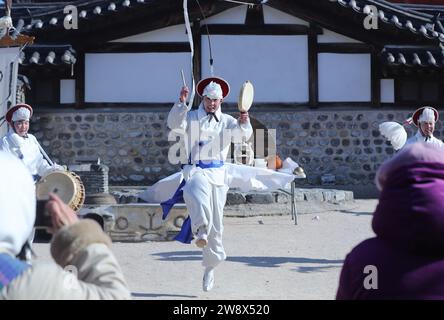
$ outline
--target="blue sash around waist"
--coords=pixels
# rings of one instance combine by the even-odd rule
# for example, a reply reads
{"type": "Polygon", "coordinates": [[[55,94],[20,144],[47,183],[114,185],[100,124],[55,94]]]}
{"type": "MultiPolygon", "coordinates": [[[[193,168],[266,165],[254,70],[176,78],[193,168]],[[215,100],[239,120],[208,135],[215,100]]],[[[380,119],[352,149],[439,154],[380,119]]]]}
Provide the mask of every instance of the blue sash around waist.
{"type": "MultiPolygon", "coordinates": [[[[184,203],[183,192],[183,188],[187,182],[183,179],[182,179],[181,183],[171,198],[161,203],[163,214],[161,219],[165,220],[174,204],[179,203],[184,203]]],[[[189,215],[184,221],[182,225],[181,229],[178,235],[173,239],[184,243],[191,243],[193,236],[191,226],[191,220],[189,215]]],[[[194,165],[203,169],[214,168],[218,168],[224,165],[224,161],[200,161],[194,165]]]]}

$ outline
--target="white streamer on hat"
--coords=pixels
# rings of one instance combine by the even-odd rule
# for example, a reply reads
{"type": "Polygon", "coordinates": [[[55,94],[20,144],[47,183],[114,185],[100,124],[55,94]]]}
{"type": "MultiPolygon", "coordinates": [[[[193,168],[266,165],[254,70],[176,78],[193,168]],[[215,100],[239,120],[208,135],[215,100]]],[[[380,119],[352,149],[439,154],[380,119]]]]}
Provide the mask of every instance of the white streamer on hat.
{"type": "Polygon", "coordinates": [[[20,108],[16,110],[13,114],[12,119],[13,122],[18,121],[25,120],[29,120],[31,115],[31,113],[29,109],[25,107],[20,107],[20,108]]]}
{"type": "Polygon", "coordinates": [[[426,107],[423,111],[421,115],[419,116],[418,121],[419,122],[430,121],[435,122],[435,112],[430,108],[426,107]]]}
{"type": "Polygon", "coordinates": [[[202,95],[205,96],[206,96],[211,99],[222,99],[223,97],[223,92],[221,87],[218,83],[211,81],[205,88],[202,95]]]}

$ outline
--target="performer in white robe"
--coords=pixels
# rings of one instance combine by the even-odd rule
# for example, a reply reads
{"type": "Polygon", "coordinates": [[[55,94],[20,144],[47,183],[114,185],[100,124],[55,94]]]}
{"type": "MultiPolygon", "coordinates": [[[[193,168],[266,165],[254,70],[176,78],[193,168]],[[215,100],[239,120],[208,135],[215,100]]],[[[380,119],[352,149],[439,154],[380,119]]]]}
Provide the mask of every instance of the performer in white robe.
{"type": "Polygon", "coordinates": [[[430,107],[423,107],[416,110],[413,115],[412,118],[413,123],[419,128],[416,134],[407,140],[405,145],[407,145],[418,142],[423,142],[435,145],[441,147],[443,146],[443,142],[432,135],[435,129],[435,125],[439,117],[438,111],[434,108],[430,107]]]}
{"type": "Polygon", "coordinates": [[[203,101],[197,110],[190,111],[185,104],[190,90],[184,86],[180,93],[180,101],[173,106],[168,116],[167,124],[170,129],[181,133],[184,139],[187,160],[182,171],[184,179],[183,195],[191,220],[191,229],[196,239],[196,246],[203,248],[203,265],[205,269],[203,281],[203,291],[210,291],[214,284],[214,268],[222,261],[226,259],[226,254],[222,243],[223,225],[223,210],[228,189],[226,168],[223,163],[226,160],[231,141],[241,142],[242,138],[248,140],[253,132],[247,113],[242,113],[237,120],[229,115],[222,113],[220,105],[229,92],[229,84],[221,78],[214,77],[200,80],[196,88],[198,94],[203,97],[203,101]]]}
{"type": "Polygon", "coordinates": [[[32,116],[33,111],[30,105],[24,104],[20,104],[9,109],[6,115],[6,119],[10,126],[9,132],[0,140],[0,150],[8,152],[21,159],[33,177],[35,182],[40,177],[42,177],[53,170],[64,170],[64,167],[54,164],[52,167],[43,156],[40,150],[39,144],[34,135],[28,133],[29,127],[29,121],[32,116]]]}
{"type": "MultiPolygon", "coordinates": [[[[2,150],[12,154],[21,160],[32,176],[35,183],[42,177],[52,171],[65,170],[63,167],[54,163],[51,166],[48,161],[44,158],[41,152],[41,148],[37,140],[34,135],[28,133],[29,127],[29,121],[33,113],[32,107],[26,104],[20,104],[9,109],[5,116],[6,120],[10,126],[8,133],[0,140],[0,150],[2,150]]],[[[34,228],[28,239],[28,248],[25,253],[26,260],[31,261],[31,245],[34,239],[35,234],[35,230],[34,228]]]]}

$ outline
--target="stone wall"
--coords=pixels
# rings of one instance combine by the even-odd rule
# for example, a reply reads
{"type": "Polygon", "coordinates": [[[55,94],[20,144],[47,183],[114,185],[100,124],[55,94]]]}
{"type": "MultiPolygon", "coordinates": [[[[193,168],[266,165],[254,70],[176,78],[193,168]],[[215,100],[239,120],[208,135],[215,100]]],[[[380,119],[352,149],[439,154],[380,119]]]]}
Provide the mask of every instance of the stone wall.
{"type": "Polygon", "coordinates": [[[100,162],[108,166],[110,184],[132,185],[143,184],[150,184],[178,170],[178,166],[172,166],[168,163],[167,158],[169,143],[167,139],[168,133],[166,125],[167,109],[160,112],[138,112],[132,113],[111,111],[107,112],[102,110],[98,112],[81,111],[65,112],[54,112],[50,113],[36,112],[31,124],[31,130],[47,152],[56,162],[64,164],[75,163],[77,159],[95,159],[100,158],[100,162]]]}
{"type": "MultiPolygon", "coordinates": [[[[290,157],[301,165],[307,173],[307,179],[297,182],[302,187],[311,187],[329,185],[339,188],[347,186],[352,191],[354,187],[374,189],[374,179],[376,170],[383,161],[393,155],[394,150],[379,133],[378,126],[383,121],[404,121],[415,109],[403,110],[369,109],[361,110],[352,108],[339,110],[326,108],[313,110],[296,107],[286,109],[271,109],[253,108],[250,113],[257,120],[269,129],[276,129],[277,152],[283,159],[290,157]]],[[[51,157],[57,162],[63,164],[75,163],[77,159],[100,158],[101,162],[109,167],[109,177],[111,185],[148,185],[179,170],[178,165],[171,165],[167,160],[168,149],[171,144],[167,139],[168,133],[166,122],[168,108],[156,109],[126,109],[104,109],[41,111],[37,110],[31,124],[31,130],[51,157]]],[[[442,136],[442,128],[438,122],[435,134],[438,139],[442,136]]],[[[407,131],[410,137],[415,131],[412,125],[407,131]]]]}

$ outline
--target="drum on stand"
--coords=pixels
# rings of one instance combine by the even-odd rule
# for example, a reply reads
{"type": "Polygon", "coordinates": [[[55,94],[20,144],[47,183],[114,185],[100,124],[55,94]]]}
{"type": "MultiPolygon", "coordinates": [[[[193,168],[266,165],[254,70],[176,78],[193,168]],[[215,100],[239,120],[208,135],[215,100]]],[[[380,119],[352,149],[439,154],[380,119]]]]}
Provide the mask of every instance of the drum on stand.
{"type": "Polygon", "coordinates": [[[252,166],[254,162],[254,152],[250,144],[249,144],[245,142],[237,144],[236,143],[233,154],[234,158],[234,163],[238,164],[242,164],[252,166]]]}
{"type": "Polygon", "coordinates": [[[72,172],[66,171],[55,171],[43,176],[36,185],[36,196],[38,200],[43,200],[48,199],[50,193],[54,193],[58,195],[64,203],[66,203],[69,207],[75,211],[78,211],[83,205],[85,198],[85,188],[79,176],[72,172]]]}

